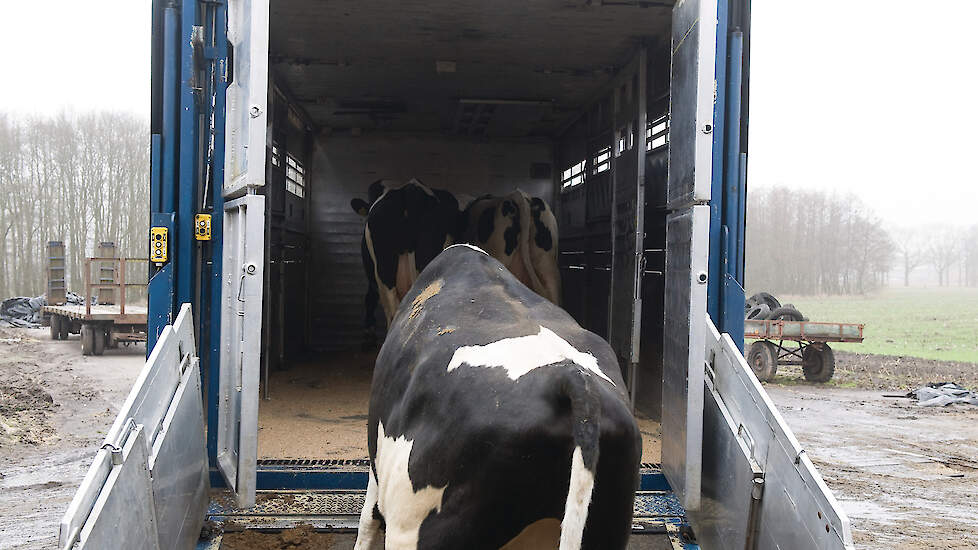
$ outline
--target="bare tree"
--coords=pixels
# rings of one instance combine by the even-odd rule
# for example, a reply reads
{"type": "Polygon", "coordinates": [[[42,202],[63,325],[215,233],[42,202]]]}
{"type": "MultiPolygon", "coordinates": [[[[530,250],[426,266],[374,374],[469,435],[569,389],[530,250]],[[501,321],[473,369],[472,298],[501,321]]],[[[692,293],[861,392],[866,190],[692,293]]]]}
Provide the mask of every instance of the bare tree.
{"type": "Polygon", "coordinates": [[[895,246],[900,255],[902,262],[904,287],[909,286],[910,280],[910,275],[913,270],[926,264],[927,262],[927,249],[919,231],[911,229],[902,229],[895,232],[895,246]]]}
{"type": "Polygon", "coordinates": [[[148,127],[145,121],[132,115],[117,113],[89,113],[76,116],[65,113],[52,117],[17,119],[0,113],[0,188],[5,193],[0,205],[0,296],[41,294],[46,286],[46,247],[49,240],[65,240],[69,287],[79,291],[83,282],[82,259],[92,253],[96,242],[104,240],[115,241],[120,255],[145,256],[148,229],[149,155],[148,127]]]}
{"type": "Polygon", "coordinates": [[[929,246],[928,251],[932,264],[937,271],[939,282],[939,286],[949,286],[950,269],[958,260],[959,251],[958,240],[956,233],[950,230],[945,230],[936,235],[929,246]]]}
{"type": "Polygon", "coordinates": [[[881,223],[866,206],[853,196],[840,196],[823,192],[791,190],[781,187],[751,191],[748,204],[747,257],[747,282],[750,289],[805,294],[864,293],[884,284],[891,267],[896,247],[881,223]]]}
{"type": "Polygon", "coordinates": [[[964,252],[962,262],[964,265],[964,284],[967,286],[978,286],[978,224],[971,227],[966,234],[964,241],[964,252]]]}

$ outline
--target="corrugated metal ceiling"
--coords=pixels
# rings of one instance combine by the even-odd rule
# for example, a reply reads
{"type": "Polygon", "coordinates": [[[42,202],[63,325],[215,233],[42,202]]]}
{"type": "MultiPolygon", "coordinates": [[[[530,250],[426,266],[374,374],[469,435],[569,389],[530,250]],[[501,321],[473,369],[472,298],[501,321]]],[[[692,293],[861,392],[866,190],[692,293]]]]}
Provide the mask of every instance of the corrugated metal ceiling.
{"type": "Polygon", "coordinates": [[[271,6],[271,54],[275,78],[294,96],[318,125],[339,129],[358,127],[495,136],[547,135],[586,103],[643,42],[652,45],[668,41],[672,2],[539,0],[491,1],[273,0],[271,6]],[[459,102],[465,99],[491,100],[485,104],[459,102]]]}

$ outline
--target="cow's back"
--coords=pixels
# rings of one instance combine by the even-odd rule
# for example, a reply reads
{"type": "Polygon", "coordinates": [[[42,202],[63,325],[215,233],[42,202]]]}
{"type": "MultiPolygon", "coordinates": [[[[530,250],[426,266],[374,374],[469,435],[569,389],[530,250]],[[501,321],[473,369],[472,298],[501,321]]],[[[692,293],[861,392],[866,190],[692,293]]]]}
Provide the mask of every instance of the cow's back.
{"type": "MultiPolygon", "coordinates": [[[[407,476],[417,495],[439,495],[441,507],[420,526],[420,548],[498,548],[531,524],[548,518],[560,519],[565,511],[575,443],[571,406],[566,389],[573,386],[583,388],[599,403],[600,452],[591,514],[586,540],[595,539],[584,548],[617,548],[626,541],[640,456],[640,436],[625,399],[624,386],[613,352],[601,338],[580,328],[568,314],[522,285],[497,261],[466,246],[451,247],[431,263],[402,302],[377,361],[371,396],[368,442],[375,469],[385,465],[377,462],[378,449],[410,446],[407,476]],[[549,346],[570,357],[542,367],[527,358],[549,346]],[[486,366],[501,355],[513,359],[503,366],[486,366]],[[595,359],[591,371],[574,362],[589,363],[587,354],[595,359]]],[[[397,514],[388,502],[388,514],[397,514]]]]}

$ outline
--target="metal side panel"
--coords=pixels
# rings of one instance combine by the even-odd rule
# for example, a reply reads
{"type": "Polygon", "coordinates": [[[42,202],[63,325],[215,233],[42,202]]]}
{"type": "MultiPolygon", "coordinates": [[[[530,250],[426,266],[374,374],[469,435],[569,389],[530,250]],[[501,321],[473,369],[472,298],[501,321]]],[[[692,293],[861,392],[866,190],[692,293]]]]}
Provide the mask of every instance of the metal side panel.
{"type": "MultiPolygon", "coordinates": [[[[94,512],[98,499],[105,495],[115,467],[112,458],[112,450],[122,448],[134,427],[138,426],[143,435],[139,440],[144,447],[141,452],[144,458],[143,465],[148,468],[148,457],[153,457],[155,441],[164,428],[165,421],[174,403],[174,396],[181,392],[181,363],[195,357],[192,314],[189,304],[184,304],[174,324],[165,327],[123,405],[114,423],[108,432],[101,449],[97,452],[93,463],[72,500],[60,525],[59,548],[70,548],[75,543],[94,512]]],[[[180,431],[203,430],[202,419],[200,426],[181,426],[180,431]]],[[[144,495],[147,500],[152,500],[152,491],[144,495]]],[[[201,451],[200,460],[207,458],[206,453],[201,451]]]]}
{"type": "Polygon", "coordinates": [[[244,194],[247,189],[264,186],[266,145],[268,77],[269,0],[228,0],[228,19],[229,65],[226,69],[225,79],[229,81],[226,91],[225,160],[224,196],[232,197],[244,194]]]}
{"type": "MultiPolygon", "coordinates": [[[[751,549],[748,539],[752,534],[752,509],[756,513],[757,503],[763,489],[763,473],[758,465],[751,457],[749,442],[738,428],[715,388],[711,369],[708,369],[705,384],[704,433],[701,507],[697,512],[690,514],[698,541],[705,548],[721,550],[734,550],[751,549]]],[[[712,356],[711,342],[716,341],[707,336],[707,355],[712,356]]],[[[716,332],[711,323],[708,329],[716,332]]]]}
{"type": "Polygon", "coordinates": [[[666,231],[664,331],[662,402],[662,469],[686,509],[692,511],[699,508],[702,449],[704,364],[707,279],[709,217],[709,206],[696,206],[667,216],[666,231]]]}
{"type": "Polygon", "coordinates": [[[674,209],[709,200],[711,195],[715,90],[715,69],[717,22],[717,0],[680,0],[673,9],[670,95],[669,158],[667,193],[667,205],[674,209]]]}
{"type": "MultiPolygon", "coordinates": [[[[94,503],[91,513],[81,530],[75,550],[101,550],[111,548],[140,548],[150,550],[159,550],[150,476],[148,468],[145,436],[142,426],[134,426],[128,433],[121,447],[113,453],[112,465],[103,487],[94,503]]],[[[70,544],[64,548],[72,548],[70,544]]]]}
{"type": "Polygon", "coordinates": [[[260,365],[264,255],[264,218],[265,198],[258,195],[247,195],[241,198],[225,203],[222,292],[221,351],[218,415],[217,458],[218,467],[228,485],[235,492],[239,507],[254,505],[256,482],[258,410],[258,388],[260,365]]]}
{"type": "MultiPolygon", "coordinates": [[[[716,390],[729,414],[737,433],[746,443],[753,461],[759,465],[764,475],[764,489],[757,515],[758,537],[755,547],[759,549],[808,548],[826,550],[851,549],[853,544],[849,520],[778,412],[773,403],[752,372],[736,345],[727,334],[719,335],[711,321],[707,320],[710,329],[706,349],[712,350],[711,362],[716,390]]],[[[706,438],[721,437],[716,433],[705,433],[706,438]]]]}
{"type": "Polygon", "coordinates": [[[202,398],[200,383],[199,358],[187,355],[182,363],[184,368],[180,383],[153,447],[149,463],[154,489],[153,493],[156,513],[160,548],[192,548],[198,539],[208,504],[209,476],[205,440],[202,398]]]}
{"type": "MultiPolygon", "coordinates": [[[[636,380],[641,338],[641,290],[645,203],[644,194],[645,149],[643,139],[633,139],[646,125],[646,85],[647,55],[645,48],[640,48],[632,63],[616,77],[617,81],[624,81],[628,94],[613,93],[615,137],[611,162],[611,175],[613,187],[612,222],[612,253],[611,296],[609,316],[609,342],[615,351],[625,375],[632,405],[634,406],[638,385],[636,380]],[[619,150],[622,143],[626,146],[619,150]]],[[[659,384],[648,384],[656,389],[659,384]]]]}

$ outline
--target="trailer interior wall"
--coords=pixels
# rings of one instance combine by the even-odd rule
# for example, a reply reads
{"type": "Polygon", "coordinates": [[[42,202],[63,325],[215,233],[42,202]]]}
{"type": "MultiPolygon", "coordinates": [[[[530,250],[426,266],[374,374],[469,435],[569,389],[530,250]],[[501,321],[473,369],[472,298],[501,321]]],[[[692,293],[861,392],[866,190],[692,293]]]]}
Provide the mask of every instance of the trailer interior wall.
{"type": "MultiPolygon", "coordinates": [[[[671,2],[598,2],[559,0],[490,3],[435,0],[423,3],[272,1],[270,15],[270,130],[267,139],[269,216],[263,358],[274,390],[278,382],[321,372],[326,381],[329,360],[311,368],[309,360],[325,350],[336,361],[362,346],[366,284],[359,251],[364,220],[351,209],[350,199],[364,198],[371,181],[421,179],[425,184],[471,197],[520,189],[549,201],[559,218],[563,307],[585,327],[607,338],[611,324],[640,296],[642,328],[637,376],[629,372],[629,356],[618,351],[629,386],[638,384],[637,407],[653,419],[660,413],[665,222],[665,116],[668,105],[671,2]],[[634,293],[621,290],[634,285],[633,274],[623,271],[613,278],[613,239],[626,235],[639,195],[617,197],[617,215],[612,212],[616,178],[642,173],[645,164],[643,276],[634,293]],[[576,166],[582,177],[570,185],[565,174],[576,166]],[[622,123],[623,111],[642,115],[622,123]],[[634,121],[649,121],[642,129],[634,121]]],[[[378,306],[378,328],[385,325],[378,306]]]]}
{"type": "MultiPolygon", "coordinates": [[[[541,139],[530,140],[489,141],[474,138],[416,134],[371,133],[361,136],[335,135],[318,139],[311,162],[310,229],[312,278],[307,299],[312,310],[309,339],[311,350],[340,350],[359,345],[363,338],[364,320],[364,297],[367,283],[361,260],[361,238],[365,221],[349,206],[352,198],[366,199],[366,191],[371,182],[381,179],[401,181],[417,178],[428,186],[452,191],[463,202],[465,196],[473,198],[487,193],[506,194],[517,188],[553,203],[553,181],[551,175],[551,150],[549,141],[541,139]]],[[[382,336],[385,323],[381,307],[377,306],[377,325],[382,336]]]]}

